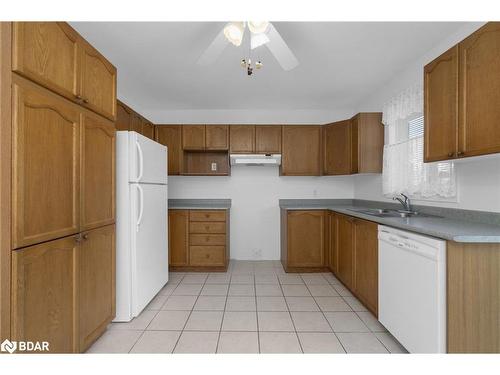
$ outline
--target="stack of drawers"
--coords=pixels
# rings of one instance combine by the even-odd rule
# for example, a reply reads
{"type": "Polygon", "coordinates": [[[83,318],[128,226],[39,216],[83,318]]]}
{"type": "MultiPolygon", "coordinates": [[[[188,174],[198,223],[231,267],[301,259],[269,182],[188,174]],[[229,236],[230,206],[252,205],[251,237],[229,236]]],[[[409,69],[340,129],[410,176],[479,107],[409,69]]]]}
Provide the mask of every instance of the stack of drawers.
{"type": "Polygon", "coordinates": [[[226,262],[226,210],[214,210],[210,211],[200,210],[190,210],[189,217],[189,258],[190,266],[225,266],[226,262]]]}
{"type": "Polygon", "coordinates": [[[229,260],[229,209],[169,209],[169,267],[171,271],[226,271],[229,260]]]}

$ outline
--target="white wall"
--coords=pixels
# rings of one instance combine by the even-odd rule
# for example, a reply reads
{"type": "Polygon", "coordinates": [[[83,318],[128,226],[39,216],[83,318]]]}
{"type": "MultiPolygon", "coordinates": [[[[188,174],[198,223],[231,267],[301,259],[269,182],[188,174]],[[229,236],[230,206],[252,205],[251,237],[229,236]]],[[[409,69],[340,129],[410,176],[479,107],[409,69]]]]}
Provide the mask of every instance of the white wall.
{"type": "MultiPolygon", "coordinates": [[[[456,164],[458,197],[457,202],[447,203],[441,202],[419,201],[418,204],[443,206],[457,208],[500,212],[500,158],[483,157],[485,158],[464,159],[456,164]]],[[[399,92],[411,85],[423,79],[423,67],[432,60],[480,27],[484,23],[469,23],[456,34],[440,43],[432,50],[413,64],[395,75],[393,79],[371,96],[361,101],[357,108],[357,112],[366,111],[381,111],[383,104],[399,92]]],[[[362,175],[355,176],[354,189],[354,195],[356,199],[386,200],[382,194],[382,180],[381,175],[362,175]]]]}
{"type": "Polygon", "coordinates": [[[280,212],[278,203],[279,199],[296,198],[302,199],[311,198],[353,198],[353,178],[349,176],[339,177],[280,177],[278,167],[237,166],[232,168],[231,177],[209,177],[173,176],[169,177],[169,198],[231,198],[232,202],[230,226],[231,258],[244,260],[251,259],[280,259],[280,212]]]}

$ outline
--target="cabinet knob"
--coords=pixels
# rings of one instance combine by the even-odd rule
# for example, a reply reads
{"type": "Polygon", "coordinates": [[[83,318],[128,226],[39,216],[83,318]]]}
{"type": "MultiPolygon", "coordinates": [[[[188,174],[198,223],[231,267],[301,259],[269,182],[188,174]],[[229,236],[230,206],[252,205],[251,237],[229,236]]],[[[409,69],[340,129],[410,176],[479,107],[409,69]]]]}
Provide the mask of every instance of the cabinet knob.
{"type": "Polygon", "coordinates": [[[74,237],[76,243],[80,243],[81,241],[81,237],[79,234],[74,237]]]}
{"type": "Polygon", "coordinates": [[[464,153],[462,151],[458,151],[457,154],[458,156],[462,156],[464,153]]]}
{"type": "Polygon", "coordinates": [[[448,155],[448,157],[453,157],[454,153],[453,152],[449,152],[448,155]]]}
{"type": "Polygon", "coordinates": [[[85,98],[83,98],[83,102],[86,104],[89,103],[89,100],[85,98]]]}
{"type": "Polygon", "coordinates": [[[83,100],[83,97],[80,95],[76,94],[75,97],[76,99],[80,101],[81,100],[83,100]]]}
{"type": "Polygon", "coordinates": [[[87,240],[88,238],[88,234],[85,234],[82,236],[84,240],[87,240]]]}

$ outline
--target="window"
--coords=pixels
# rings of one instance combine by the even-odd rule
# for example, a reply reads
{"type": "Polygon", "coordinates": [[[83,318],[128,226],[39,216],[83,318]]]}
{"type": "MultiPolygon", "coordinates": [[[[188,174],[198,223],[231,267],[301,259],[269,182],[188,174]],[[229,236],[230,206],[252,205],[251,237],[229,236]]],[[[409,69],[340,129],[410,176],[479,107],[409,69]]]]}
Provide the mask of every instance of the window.
{"type": "Polygon", "coordinates": [[[393,99],[384,107],[383,121],[387,128],[386,144],[384,148],[383,191],[386,196],[393,196],[404,192],[413,198],[427,200],[444,200],[448,201],[456,199],[456,182],[455,171],[453,162],[423,163],[423,152],[424,118],[422,114],[422,107],[423,89],[418,86],[414,86],[393,99]]]}

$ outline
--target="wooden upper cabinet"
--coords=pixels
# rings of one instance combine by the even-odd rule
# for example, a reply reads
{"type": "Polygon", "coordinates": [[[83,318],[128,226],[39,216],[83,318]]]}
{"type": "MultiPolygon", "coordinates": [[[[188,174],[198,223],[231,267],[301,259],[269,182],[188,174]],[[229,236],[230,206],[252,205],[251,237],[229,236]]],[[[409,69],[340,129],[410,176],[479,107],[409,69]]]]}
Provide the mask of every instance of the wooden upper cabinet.
{"type": "Polygon", "coordinates": [[[13,22],[13,59],[12,70],[88,108],[114,121],[116,116],[116,68],[65,22],[13,22]]]}
{"type": "Polygon", "coordinates": [[[344,120],[330,124],[329,124],[324,127],[324,138],[323,140],[324,150],[323,157],[324,155],[323,167],[325,175],[344,175],[352,173],[352,145],[351,122],[350,120],[344,120]]]}
{"type": "Polygon", "coordinates": [[[229,127],[230,133],[230,153],[235,154],[233,153],[251,154],[255,152],[255,133],[256,127],[253,125],[232,125],[229,127]]]}
{"type": "Polygon", "coordinates": [[[54,94],[21,78],[14,77],[13,88],[13,205],[13,247],[17,248],[79,232],[80,204],[80,114],[77,106],[54,94]]]}
{"type": "Polygon", "coordinates": [[[181,127],[182,131],[182,146],[183,150],[205,150],[205,125],[184,125],[181,127]]]}
{"type": "Polygon", "coordinates": [[[144,120],[143,121],[142,129],[143,131],[143,135],[148,138],[154,140],[155,134],[154,136],[155,130],[155,129],[154,125],[144,120]]]}
{"type": "Polygon", "coordinates": [[[287,266],[301,268],[322,268],[326,266],[325,257],[325,247],[326,213],[322,210],[299,210],[297,211],[289,211],[287,217],[287,266]]]}
{"type": "Polygon", "coordinates": [[[132,116],[132,111],[125,105],[121,102],[117,100],[117,113],[115,125],[116,126],[116,130],[122,131],[126,131],[130,130],[131,126],[132,116]]]}
{"type": "Polygon", "coordinates": [[[459,43],[460,86],[459,103],[459,126],[458,137],[459,145],[457,155],[460,157],[480,155],[500,152],[500,26],[500,22],[490,22],[459,43]]]}
{"type": "Polygon", "coordinates": [[[316,125],[284,125],[282,128],[282,156],[281,175],[308,175],[317,176],[321,175],[321,127],[316,125]]]}
{"type": "Polygon", "coordinates": [[[351,159],[352,163],[352,173],[382,173],[383,159],[384,135],[384,128],[382,122],[382,112],[373,112],[371,113],[359,113],[351,119],[352,133],[352,138],[351,142],[352,148],[352,155],[351,159]]]}
{"type": "Polygon", "coordinates": [[[281,143],[282,129],[281,125],[256,125],[255,128],[255,152],[261,154],[277,154],[281,153],[281,143]]]}
{"type": "Polygon", "coordinates": [[[115,121],[116,113],[116,83],[117,73],[116,68],[112,65],[95,49],[89,44],[84,41],[80,42],[81,48],[80,65],[81,83],[80,94],[82,98],[83,105],[115,121]]]}
{"type": "Polygon", "coordinates": [[[189,210],[169,210],[168,231],[169,229],[169,265],[174,266],[189,266],[189,210]]]}
{"type": "Polygon", "coordinates": [[[132,112],[130,122],[130,131],[132,131],[136,132],[140,134],[143,134],[143,123],[142,119],[139,114],[135,113],[137,112],[132,112]]]}
{"type": "Polygon", "coordinates": [[[78,246],[75,236],[71,236],[18,250],[12,252],[12,296],[11,339],[17,341],[49,341],[51,353],[67,353],[78,352],[77,304],[78,246]]]}
{"type": "Polygon", "coordinates": [[[113,223],[115,219],[115,130],[114,123],[90,112],[82,114],[81,152],[81,230],[85,230],[103,226],[113,223]]]}
{"type": "Polygon", "coordinates": [[[163,145],[167,146],[168,152],[168,175],[180,175],[182,166],[181,164],[183,155],[181,141],[181,127],[178,125],[158,125],[154,128],[156,128],[155,140],[163,145]]]}
{"type": "Polygon", "coordinates": [[[78,62],[78,34],[64,22],[13,22],[12,70],[52,90],[73,100],[75,99],[79,89],[78,62]]]}
{"type": "Polygon", "coordinates": [[[354,267],[355,271],[354,290],[358,298],[377,316],[378,312],[378,224],[366,220],[356,219],[354,222],[354,267]]]}
{"type": "Polygon", "coordinates": [[[353,289],[354,285],[354,219],[351,217],[343,215],[337,215],[338,220],[337,223],[337,254],[338,258],[337,271],[337,276],[349,289],[353,289]]]}
{"type": "Polygon", "coordinates": [[[207,125],[205,128],[205,150],[229,150],[229,133],[227,125],[207,125]]]}
{"type": "Polygon", "coordinates": [[[445,160],[456,156],[457,148],[457,139],[456,135],[458,120],[458,84],[459,80],[458,73],[458,46],[454,46],[443,54],[424,67],[424,133],[425,137],[424,148],[424,160],[428,162],[440,160],[445,160]]]}
{"type": "Polygon", "coordinates": [[[82,233],[79,252],[79,277],[78,281],[79,301],[79,351],[84,352],[104,331],[115,315],[115,225],[110,225],[82,233]]]}

